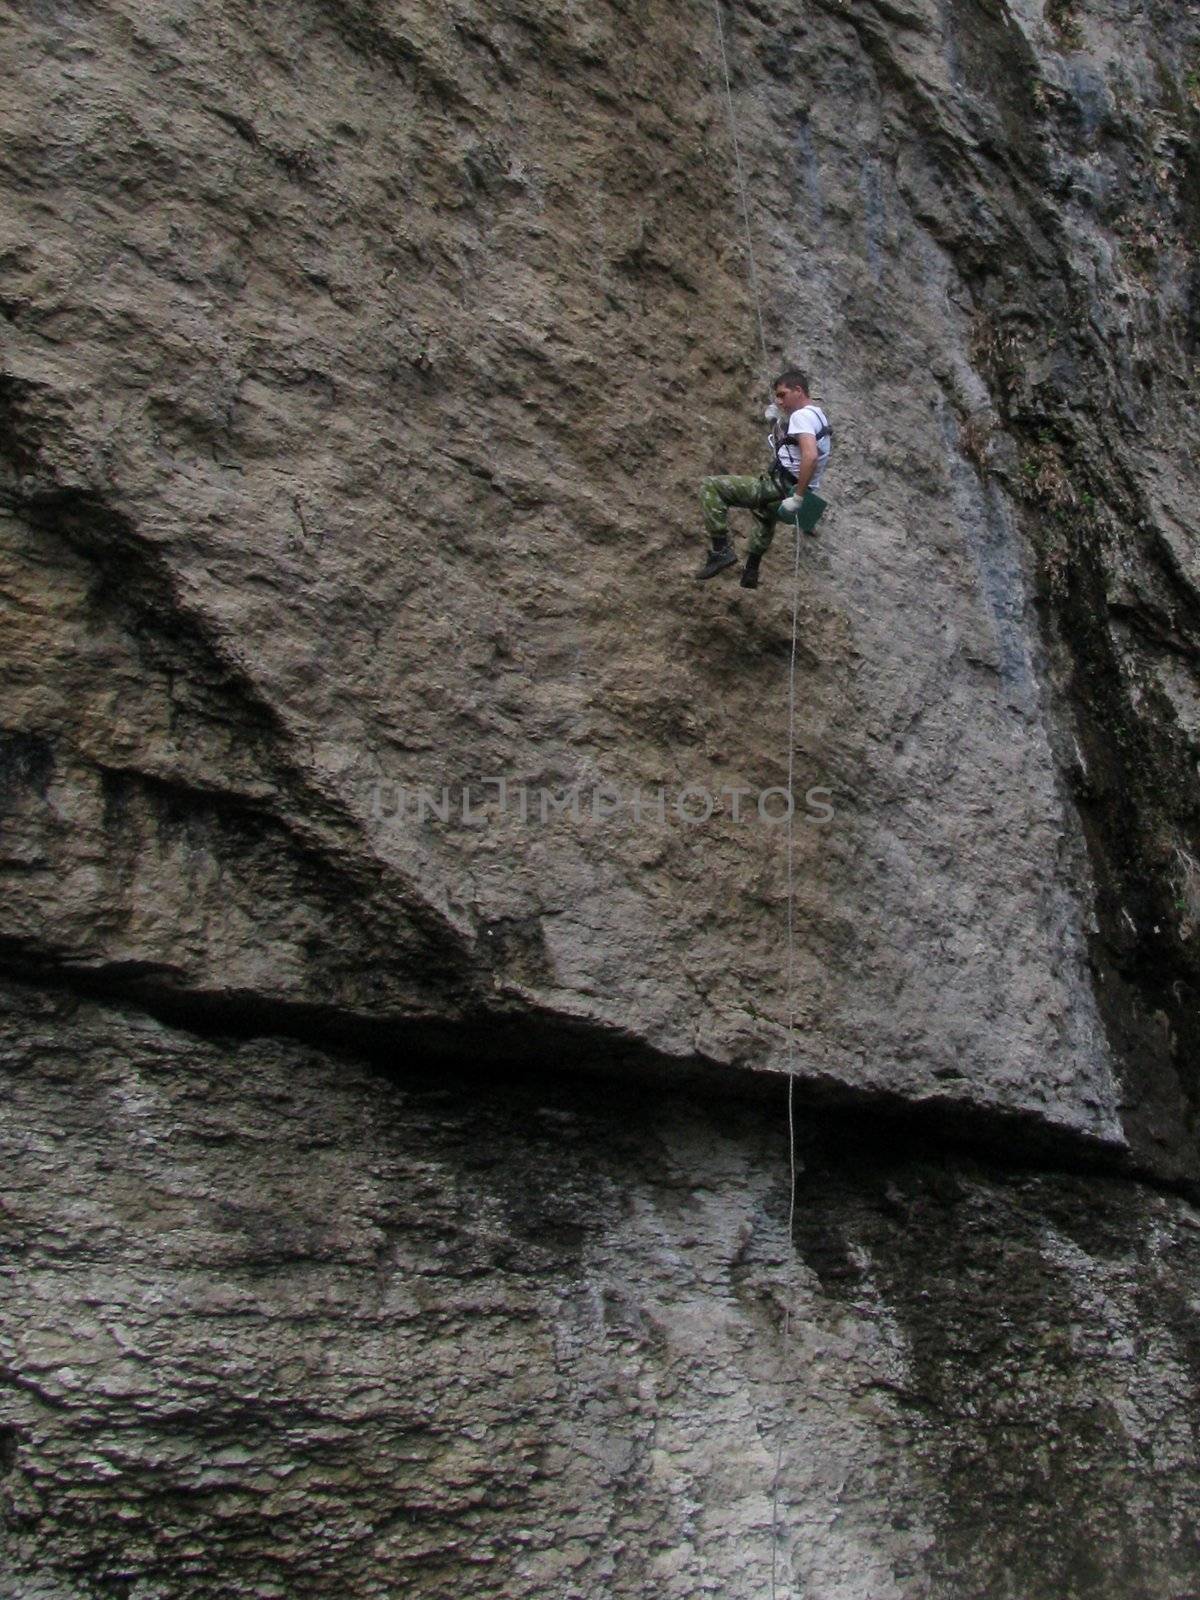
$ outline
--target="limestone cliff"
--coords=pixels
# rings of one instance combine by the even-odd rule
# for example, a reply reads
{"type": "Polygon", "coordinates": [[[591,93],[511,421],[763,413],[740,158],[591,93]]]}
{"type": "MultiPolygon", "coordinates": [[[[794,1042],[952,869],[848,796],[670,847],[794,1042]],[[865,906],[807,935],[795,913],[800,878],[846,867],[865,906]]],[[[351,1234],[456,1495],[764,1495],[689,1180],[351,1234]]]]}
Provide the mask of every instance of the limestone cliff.
{"type": "Polygon", "coordinates": [[[1196,1582],[1184,1529],[1200,1477],[1186,1406],[1198,1379],[1186,1315],[1144,1304],[1152,1281],[1181,1307],[1193,1301],[1200,899],[1200,546],[1196,521],[1200,12],[1117,0],[790,0],[724,11],[769,361],[804,363],[836,426],[829,515],[800,551],[793,830],[771,820],[787,778],[793,554],[781,534],[759,591],[696,582],[698,476],[759,466],[765,390],[711,7],[566,0],[307,0],[292,7],[101,0],[14,9],[0,20],[8,92],[0,153],[0,598],[4,604],[0,959],[10,988],[15,1228],[9,1270],[26,1301],[6,1335],[14,1593],[43,1594],[759,1594],[775,1441],[788,1440],[782,1560],[797,1594],[1162,1595],[1196,1582]],[[807,1194],[792,1262],[781,1223],[783,1072],[829,1179],[807,1194]],[[803,1292],[793,1362],[853,1351],[828,1403],[781,1364],[780,1305],[803,1292]],[[1073,1464],[1019,1450],[1021,1413],[1045,1405],[1073,1464]],[[889,1178],[879,1140],[901,1127],[920,1153],[889,1178]],[[1016,1179],[1002,1169],[1041,1162],[1109,1175],[1016,1179]],[[857,1177],[848,1128],[871,1129],[870,1179],[857,1177]],[[854,1508],[810,1465],[844,1459],[854,1508]],[[68,1219],[35,1245],[43,1189],[68,1219]],[[1149,1361],[1128,1384],[1123,1339],[1149,1361]],[[988,1328],[988,1282],[1009,1321],[988,1328]]]}

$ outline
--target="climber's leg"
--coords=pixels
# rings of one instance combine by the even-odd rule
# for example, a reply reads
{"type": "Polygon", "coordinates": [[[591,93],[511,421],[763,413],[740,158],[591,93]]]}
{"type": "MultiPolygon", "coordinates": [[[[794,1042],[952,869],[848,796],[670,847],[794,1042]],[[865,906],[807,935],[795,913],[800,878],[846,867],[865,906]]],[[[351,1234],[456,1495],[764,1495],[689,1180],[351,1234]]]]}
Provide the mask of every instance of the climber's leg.
{"type": "Polygon", "coordinates": [[[771,479],[764,475],[724,475],[704,478],[700,486],[700,498],[706,532],[712,545],[728,539],[728,510],[733,507],[757,510],[764,508],[770,500],[777,505],[782,497],[771,479]]]}
{"type": "Polygon", "coordinates": [[[749,553],[759,559],[770,549],[774,537],[775,523],[775,513],[779,502],[778,499],[765,511],[754,513],[754,530],[751,535],[748,547],[749,553]]]}
{"type": "Polygon", "coordinates": [[[710,549],[705,563],[697,575],[701,578],[710,578],[736,561],[728,531],[728,511],[732,506],[753,511],[759,530],[752,536],[751,549],[762,536],[762,527],[772,528],[775,510],[781,498],[778,488],[767,475],[725,475],[705,478],[701,483],[700,497],[705,526],[710,539],[710,549]]]}

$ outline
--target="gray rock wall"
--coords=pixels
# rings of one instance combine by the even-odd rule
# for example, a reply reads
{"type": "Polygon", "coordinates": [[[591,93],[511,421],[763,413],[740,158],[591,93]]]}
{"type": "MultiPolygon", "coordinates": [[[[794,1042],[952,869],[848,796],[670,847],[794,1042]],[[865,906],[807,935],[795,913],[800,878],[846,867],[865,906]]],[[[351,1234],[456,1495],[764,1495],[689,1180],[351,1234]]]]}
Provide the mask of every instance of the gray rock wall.
{"type": "Polygon", "coordinates": [[[729,1069],[784,1067],[794,1002],[811,1093],[883,1095],[1007,1112],[1176,1170],[1190,1165],[1177,1043],[1189,1004],[1167,986],[1132,1019],[1101,1016],[1089,938],[1158,940],[1172,981],[1192,982],[1193,844],[1193,551],[1185,492],[1190,433],[1192,19],[1167,8],[1151,42],[1124,13],[839,7],[730,16],[729,37],[772,355],[803,356],[838,425],[828,524],[801,552],[796,792],[824,791],[795,829],[796,992],[787,994],[785,850],[756,801],[786,779],[790,556],[780,548],[763,593],[695,586],[698,475],[760,462],[762,395],[711,21],[702,10],[312,5],[276,17],[240,5],[35,11],[13,22],[6,169],[6,584],[14,615],[9,735],[18,814],[7,933],[43,963],[138,979],[154,990],[394,1025],[544,1026],[643,1058],[729,1069]],[[1069,781],[1122,746],[1113,719],[1153,746],[1134,829],[1111,797],[1088,832],[1069,781]],[[673,802],[691,788],[718,800],[707,823],[681,821],[673,802]],[[1101,691],[1083,650],[1102,651],[1112,716],[1087,724],[1101,691]],[[449,787],[449,815],[412,817],[414,792],[449,787]],[[499,804],[493,777],[535,796],[532,821],[499,804]],[[583,813],[539,813],[540,793],[579,790],[583,813]],[[627,804],[664,786],[667,818],[627,804]],[[627,805],[609,818],[590,808],[611,790],[627,805]]]}
{"type": "Polygon", "coordinates": [[[758,593],[696,582],[699,476],[760,465],[764,391],[712,15],[707,7],[329,0],[280,7],[104,4],[29,6],[0,24],[8,93],[0,112],[0,972],[10,980],[11,1241],[3,1436],[10,1585],[20,1596],[762,1594],[770,1577],[814,1597],[1186,1595],[1196,1587],[1192,1217],[1200,932],[1200,564],[1195,515],[1199,18],[1177,4],[795,3],[725,15],[769,359],[807,364],[837,429],[828,518],[799,552],[794,830],[770,824],[757,800],[787,782],[793,554],[781,537],[758,593]],[[782,1071],[795,1070],[805,1176],[789,1255],[782,1071]],[[780,1536],[772,1552],[770,1496],[781,1441],[780,1536]]]}
{"type": "Polygon", "coordinates": [[[7,1594],[26,1596],[208,1596],[639,1597],[769,1594],[778,1455],[777,1593],[833,1600],[1020,1595],[1023,1600],[1161,1600],[1196,1583],[1199,1215],[1193,1206],[1111,1178],[1014,1172],[923,1144],[909,1131],[801,1118],[794,1255],[787,1250],[788,1168],[785,1112],[549,1075],[507,1083],[375,1070],[295,1045],[212,1043],[85,1004],[11,993],[4,1056],[5,1259],[0,1313],[7,1594]]]}

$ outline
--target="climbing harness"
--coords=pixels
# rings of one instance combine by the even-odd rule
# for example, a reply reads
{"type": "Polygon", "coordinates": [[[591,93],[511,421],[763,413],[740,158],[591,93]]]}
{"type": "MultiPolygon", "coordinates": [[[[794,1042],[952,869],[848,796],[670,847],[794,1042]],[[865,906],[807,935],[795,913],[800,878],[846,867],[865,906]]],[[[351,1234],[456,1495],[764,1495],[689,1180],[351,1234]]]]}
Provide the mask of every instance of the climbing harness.
{"type": "MultiPolygon", "coordinates": [[[[785,449],[795,450],[796,446],[791,442],[794,436],[786,434],[784,419],[778,416],[766,440],[774,458],[770,474],[776,483],[790,492],[797,480],[797,473],[783,462],[782,453],[785,449]]],[[[820,424],[815,433],[815,439],[818,446],[827,438],[831,447],[819,455],[823,466],[828,461],[832,446],[832,428],[823,409],[814,402],[799,409],[814,411],[820,419],[820,424]]]]}
{"type": "MultiPolygon", "coordinates": [[[[795,889],[794,884],[795,830],[794,801],[789,808],[786,842],[788,1046],[787,1081],[787,1108],[789,1155],[788,1270],[782,1338],[782,1364],[786,1375],[790,1350],[792,1304],[795,1290],[794,1224],[796,1204],[797,1174],[794,1102],[796,1067],[795,942],[795,889]]],[[[745,232],[750,284],[754,303],[764,374],[769,366],[746,186],[742,165],[720,0],[714,1],[731,136],[745,232]]],[[[801,527],[798,515],[795,522],[790,662],[789,667],[787,780],[789,800],[793,797],[796,710],[795,701],[801,527]]],[[[779,1495],[783,1464],[784,1430],[781,1422],[772,1484],[770,1600],[777,1600],[779,1533],[779,1495]]],[[[777,450],[773,444],[776,469],[785,473],[777,450]]],[[[830,426],[822,414],[826,434],[830,426]]],[[[791,487],[797,481],[791,473],[791,487]]]]}

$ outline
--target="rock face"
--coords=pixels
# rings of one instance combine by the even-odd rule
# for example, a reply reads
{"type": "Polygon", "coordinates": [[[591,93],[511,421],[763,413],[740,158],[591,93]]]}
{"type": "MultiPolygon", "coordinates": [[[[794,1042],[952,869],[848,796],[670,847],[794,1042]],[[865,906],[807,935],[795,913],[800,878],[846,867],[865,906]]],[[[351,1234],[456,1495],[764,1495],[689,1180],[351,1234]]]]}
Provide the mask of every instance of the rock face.
{"type": "Polygon", "coordinates": [[[802,1125],[795,1254],[787,1246],[788,1185],[781,1128],[750,1109],[628,1089],[602,1102],[564,1075],[511,1087],[387,1079],[294,1044],[212,1045],[145,1021],[121,1023],[93,1007],[13,997],[4,1122],[11,1275],[23,1292],[0,1297],[0,1356],[8,1382],[9,1594],[180,1596],[683,1597],[769,1593],[773,1486],[778,1472],[777,1592],[842,1597],[1020,1595],[1025,1600],[1160,1599],[1195,1586],[1200,1213],[1121,1180],[1020,1175],[802,1125]]]}
{"type": "Polygon", "coordinates": [[[794,2],[724,16],[767,349],[760,362],[714,21],[706,7],[338,0],[287,6],[96,3],[9,18],[0,174],[0,574],[5,692],[0,741],[0,959],[12,989],[11,1102],[29,1121],[26,1180],[63,1221],[9,1264],[23,1302],[7,1360],[15,1579],[24,1594],[761,1594],[775,1448],[785,1439],[783,1560],[797,1591],[823,1596],[1161,1594],[1191,1582],[1183,1530],[1199,1480],[1192,1436],[1174,1414],[1193,1389],[1191,1210],[1134,1182],[1195,1185],[1200,905],[1200,545],[1196,531],[1200,14],[1179,5],[794,2]],[[828,517],[795,558],[783,530],[759,591],[696,582],[699,476],[761,465],[760,407],[777,363],[800,359],[836,425],[828,517]],[[786,1071],[823,1164],[789,1266],[778,1136],[786,1071]],[[927,1141],[913,1164],[862,1178],[829,1110],[927,1141]],[[1002,1160],[1108,1167],[1107,1178],[1012,1177],[963,1165],[964,1135],[1002,1160]],[[1020,1414],[1046,1404],[1060,1433],[1021,1449],[1020,1414]],[[546,1075],[518,1106],[495,1087],[517,1068],[546,1075]]]}
{"type": "Polygon", "coordinates": [[[698,474],[759,463],[761,393],[710,24],[673,8],[524,11],[327,5],[269,18],[249,8],[98,8],[14,26],[9,179],[6,588],[14,607],[9,757],[18,814],[9,935],[45,965],[137,981],[145,992],[395,1027],[423,1023],[466,1050],[499,1023],[655,1059],[735,1069],[786,1066],[789,1007],[802,1037],[797,1069],[814,1090],[1021,1112],[1051,1127],[1119,1146],[1141,1131],[1130,1107],[1164,1111],[1143,1160],[1178,1127],[1184,1094],[1175,1046],[1190,1002],[1158,991],[1122,1037],[1097,1014],[1096,969],[1156,940],[1173,983],[1188,964],[1190,920],[1153,902],[1154,883],[1195,891],[1185,796],[1122,816],[1140,738],[1154,795],[1194,734],[1194,609],[1183,497],[1189,442],[1188,18],[1122,47],[1118,15],[1073,19],[1085,56],[1039,17],[980,9],[738,18],[731,36],[771,350],[809,359],[838,429],[828,532],[801,551],[795,792],[822,791],[794,825],[795,991],[789,998],[784,832],[764,818],[788,770],[789,555],[781,548],[762,594],[695,587],[698,474]]]}

